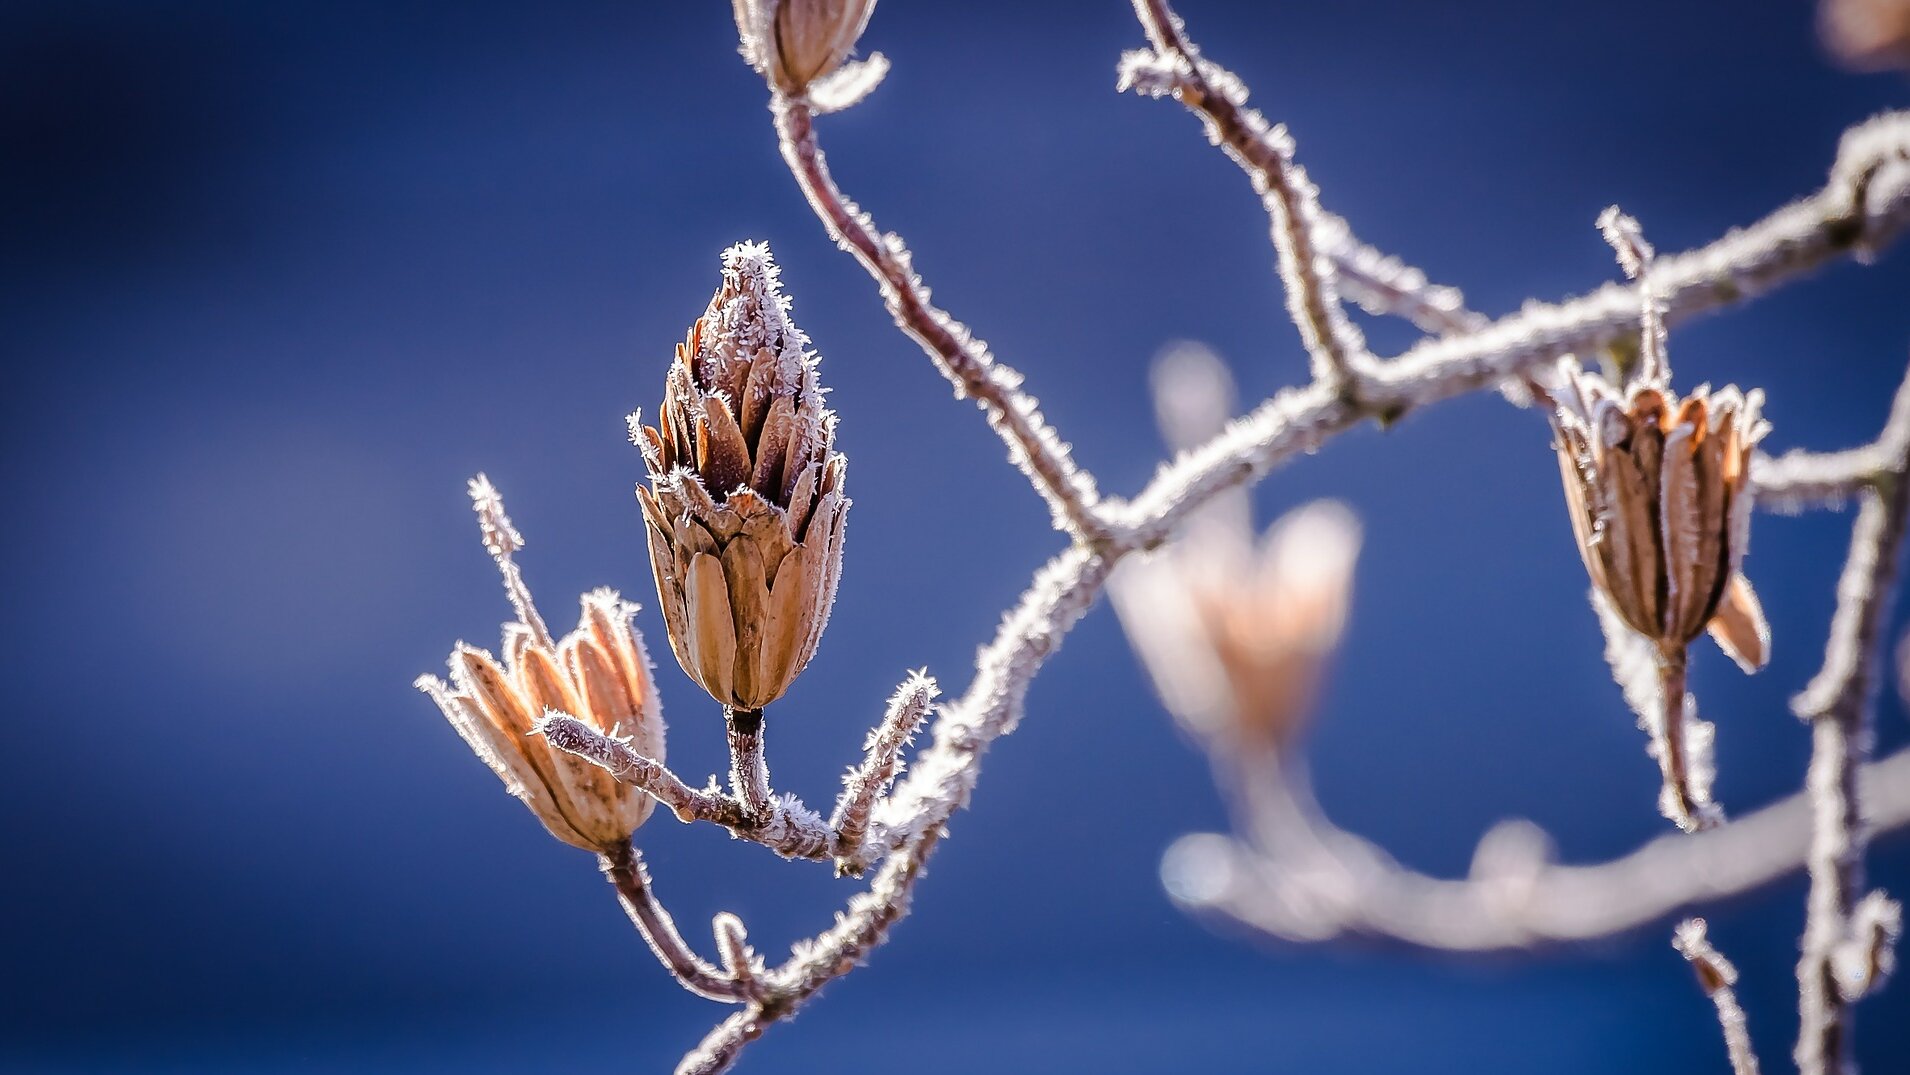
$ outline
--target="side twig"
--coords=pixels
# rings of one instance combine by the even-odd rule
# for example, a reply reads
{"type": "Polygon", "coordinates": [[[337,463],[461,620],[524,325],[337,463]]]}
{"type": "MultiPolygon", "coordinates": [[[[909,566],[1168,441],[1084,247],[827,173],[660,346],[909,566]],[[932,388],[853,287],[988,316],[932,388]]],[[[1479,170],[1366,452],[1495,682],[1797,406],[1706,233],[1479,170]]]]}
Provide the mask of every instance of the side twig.
{"type": "Polygon", "coordinates": [[[1313,183],[1293,160],[1294,142],[1284,126],[1270,125],[1258,111],[1246,107],[1247,89],[1231,72],[1203,59],[1164,0],[1134,0],[1134,9],[1154,48],[1154,53],[1131,53],[1123,59],[1120,87],[1158,95],[1171,94],[1207,120],[1210,139],[1221,147],[1248,173],[1268,212],[1289,312],[1311,358],[1314,379],[1357,397],[1372,359],[1358,330],[1346,318],[1337,290],[1334,264],[1319,241],[1324,219],[1313,183]]]}
{"type": "Polygon", "coordinates": [[[617,891],[620,902],[661,963],[689,990],[710,999],[725,1001],[744,999],[747,993],[736,980],[704,961],[691,950],[678,932],[669,914],[655,899],[646,867],[637,851],[628,844],[600,856],[600,868],[617,891]]]}
{"type": "Polygon", "coordinates": [[[900,752],[923,723],[940,688],[924,671],[912,674],[892,697],[882,722],[871,733],[865,745],[865,761],[846,774],[844,790],[829,825],[835,834],[838,874],[860,874],[868,865],[863,853],[873,811],[879,797],[886,792],[904,766],[900,752]]]}
{"type": "Polygon", "coordinates": [[[1882,641],[1904,536],[1906,506],[1910,506],[1910,379],[1905,379],[1877,448],[1892,461],[1889,475],[1864,493],[1852,530],[1851,549],[1841,579],[1823,668],[1793,704],[1798,714],[1811,722],[1813,751],[1805,783],[1813,805],[1813,830],[1808,862],[1811,881],[1799,971],[1801,1026],[1795,1057],[1803,1075],[1839,1075],[1851,1069],[1852,997],[1839,985],[1839,955],[1853,943],[1875,943],[1854,937],[1853,918],[1864,887],[1864,858],[1870,833],[1857,775],[1872,749],[1874,738],[1873,696],[1881,679],[1882,641]]]}
{"type": "Polygon", "coordinates": [[[1733,1075],[1759,1075],[1759,1063],[1750,1038],[1746,1016],[1736,997],[1737,969],[1708,941],[1706,924],[1703,918],[1691,918],[1680,924],[1674,935],[1673,946],[1692,966],[1702,988],[1716,1008],[1733,1075]]]}
{"type": "MultiPolygon", "coordinates": [[[[1253,840],[1210,833],[1188,834],[1174,843],[1161,863],[1166,890],[1183,911],[1280,941],[1310,944],[1347,936],[1377,939],[1432,951],[1466,953],[1531,951],[1622,935],[1694,907],[1748,893],[1802,869],[1811,839],[1812,798],[1803,791],[1701,833],[1661,835],[1617,859],[1575,866],[1551,862],[1549,837],[1528,821],[1503,822],[1481,840],[1469,878],[1437,878],[1411,870],[1363,837],[1340,829],[1300,790],[1288,790],[1283,796],[1263,795],[1254,825],[1277,835],[1255,834],[1253,840]],[[1315,849],[1304,861],[1295,861],[1288,848],[1315,849]]],[[[1865,766],[1858,777],[1872,824],[1879,833],[1910,828],[1910,750],[1865,766]]]]}
{"type": "Polygon", "coordinates": [[[974,398],[1008,447],[1011,459],[1049,504],[1057,527],[1090,544],[1104,543],[1109,533],[1096,509],[1099,498],[1092,477],[1075,466],[1067,446],[1047,424],[1034,399],[1021,391],[1022,375],[995,360],[984,343],[963,324],[930,302],[928,291],[913,268],[910,252],[897,234],[879,232],[870,216],[843,195],[830,173],[814,135],[814,115],[809,103],[778,95],[771,101],[783,156],[820,220],[838,245],[853,254],[875,280],[897,325],[923,348],[960,393],[974,398]]]}

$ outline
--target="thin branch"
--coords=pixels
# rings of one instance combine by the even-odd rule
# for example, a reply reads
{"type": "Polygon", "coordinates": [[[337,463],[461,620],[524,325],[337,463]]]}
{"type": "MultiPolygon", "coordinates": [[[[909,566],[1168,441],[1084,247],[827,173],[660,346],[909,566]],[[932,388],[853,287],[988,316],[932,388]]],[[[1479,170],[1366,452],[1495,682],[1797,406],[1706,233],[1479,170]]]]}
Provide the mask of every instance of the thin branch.
{"type": "Polygon", "coordinates": [[[861,963],[886,937],[888,930],[908,912],[911,890],[941,833],[937,830],[923,834],[912,847],[888,860],[868,892],[854,898],[833,929],[793,948],[791,958],[765,976],[766,995],[719,1024],[680,1063],[676,1075],[714,1075],[729,1070],[745,1045],[759,1037],[770,1024],[791,1016],[826,984],[861,963]]]}
{"type": "Polygon", "coordinates": [[[635,751],[623,740],[603,734],[577,718],[554,711],[546,715],[532,733],[544,735],[553,747],[594,762],[622,781],[644,791],[672,810],[684,822],[703,820],[734,829],[747,828],[747,820],[738,801],[713,790],[700,791],[690,787],[664,765],[635,751]]]}
{"type": "MultiPolygon", "coordinates": [[[[1526,951],[1611,937],[1650,925],[1692,907],[1740,895],[1791,875],[1804,866],[1811,837],[1811,799],[1804,791],[1699,834],[1665,834],[1618,858],[1597,864],[1563,865],[1549,861],[1550,840],[1530,822],[1505,822],[1482,839],[1470,878],[1436,878],[1412,871],[1363,838],[1335,827],[1295,783],[1262,791],[1254,824],[1280,834],[1248,842],[1216,834],[1193,834],[1176,841],[1161,866],[1167,890],[1184,910],[1277,940],[1310,943],[1348,936],[1381,939],[1429,950],[1466,953],[1526,951]],[[1316,847],[1323,853],[1300,858],[1273,849],[1316,847]]],[[[1870,820],[1879,833],[1910,827],[1910,750],[1863,767],[1860,779],[1870,820]]]]}
{"type": "MultiPolygon", "coordinates": [[[[1102,510],[1137,545],[1159,542],[1188,509],[1220,489],[1260,478],[1299,446],[1312,447],[1368,417],[1439,402],[1524,373],[1567,354],[1588,351],[1639,332],[1640,308],[1636,287],[1613,283],[1561,304],[1534,303],[1475,332],[1423,342],[1378,367],[1358,408],[1317,385],[1285,392],[1264,403],[1209,444],[1172,461],[1132,501],[1106,503],[1102,510]]],[[[1910,112],[1879,116],[1845,135],[1829,184],[1823,189],[1713,243],[1655,261],[1652,282],[1670,324],[1754,296],[1816,269],[1841,254],[1872,251],[1910,224],[1910,112]]]]}
{"type": "Polygon", "coordinates": [[[763,980],[764,968],[762,961],[749,945],[746,928],[740,918],[730,912],[722,912],[713,917],[712,927],[717,946],[723,960],[725,976],[735,983],[739,994],[751,1000],[760,1000],[766,993],[767,988],[763,980]]]}
{"type": "Polygon", "coordinates": [[[1790,451],[1779,457],[1760,456],[1754,457],[1751,475],[1758,506],[1780,511],[1794,511],[1817,507],[1839,507],[1855,497],[1886,472],[1890,463],[1874,444],[1837,452],[1790,451]]]}
{"type": "Polygon", "coordinates": [[[659,960],[685,988],[706,998],[722,1001],[734,1001],[745,998],[745,991],[735,979],[707,963],[691,950],[678,932],[669,914],[655,899],[646,867],[639,853],[627,844],[600,856],[600,868],[616,890],[622,905],[659,960]]]}
{"type": "Polygon", "coordinates": [[[1882,645],[1910,504],[1910,380],[1905,379],[1877,448],[1891,458],[1890,476],[1863,494],[1839,591],[1823,668],[1793,703],[1798,714],[1812,723],[1813,752],[1805,783],[1813,805],[1813,833],[1809,858],[1811,883],[1799,970],[1801,1027],[1795,1057],[1802,1075],[1840,1075],[1852,1069],[1852,1003],[1839,986],[1839,955],[1851,941],[1853,915],[1863,895],[1865,854],[1877,805],[1860,800],[1857,775],[1874,744],[1874,696],[1881,679],[1882,645]]]}
{"type": "Polygon", "coordinates": [[[770,799],[766,814],[750,814],[737,799],[713,789],[693,790],[666,767],[630,748],[628,744],[600,732],[575,718],[553,713],[536,729],[548,738],[552,746],[595,763],[620,780],[653,795],[685,822],[704,821],[722,826],[738,838],[761,844],[783,857],[820,860],[832,857],[835,846],[834,835],[818,816],[790,795],[770,799]]]}
{"type": "Polygon", "coordinates": [[[728,748],[731,765],[730,779],[732,796],[741,804],[744,814],[754,824],[764,823],[773,815],[775,807],[770,789],[769,773],[766,760],[765,723],[763,710],[743,710],[727,706],[724,710],[728,748]]]}
{"type": "Polygon", "coordinates": [[[1246,107],[1247,89],[1233,73],[1205,59],[1184,35],[1180,21],[1164,0],[1134,0],[1134,9],[1156,51],[1131,54],[1123,59],[1120,87],[1157,95],[1170,94],[1206,120],[1210,139],[1221,147],[1248,173],[1267,210],[1290,314],[1311,357],[1314,378],[1356,395],[1373,360],[1358,331],[1345,316],[1336,287],[1334,261],[1324,253],[1319,238],[1323,223],[1315,186],[1293,159],[1294,143],[1284,126],[1270,125],[1258,111],[1246,107]]]}
{"type": "Polygon", "coordinates": [[[1421,270],[1358,240],[1345,220],[1332,214],[1322,213],[1315,234],[1321,252],[1333,261],[1341,291],[1370,314],[1400,317],[1433,335],[1457,335],[1485,328],[1490,319],[1467,308],[1461,291],[1449,286],[1432,284],[1421,270]]]}
{"type": "Polygon", "coordinates": [[[810,105],[777,95],[771,102],[784,159],[833,240],[854,255],[875,280],[897,325],[923,348],[960,393],[974,398],[1008,447],[1011,459],[1049,504],[1057,527],[1092,545],[1107,540],[1107,529],[1096,509],[1099,498],[1091,476],[1076,467],[1065,444],[1045,422],[1035,399],[1021,391],[1022,375],[995,360],[984,343],[965,325],[931,303],[928,290],[912,267],[912,257],[899,235],[879,232],[871,217],[843,195],[830,173],[816,139],[810,105]]]}
{"type": "Polygon", "coordinates": [[[925,671],[913,673],[891,698],[883,720],[867,737],[865,761],[845,775],[845,787],[830,824],[835,836],[838,874],[859,874],[868,866],[863,854],[872,813],[878,798],[886,792],[904,765],[899,754],[925,720],[940,688],[925,671]]]}
{"type": "MultiPolygon", "coordinates": [[[[1868,257],[1910,225],[1910,112],[1883,113],[1844,134],[1826,187],[1706,246],[1656,260],[1651,280],[1669,324],[1759,295],[1850,253],[1868,257]]],[[[1640,308],[1636,287],[1613,282],[1565,304],[1532,304],[1474,334],[1422,342],[1383,366],[1377,379],[1405,394],[1401,402],[1415,405],[1492,382],[1562,354],[1587,351],[1638,333],[1640,308]],[[1431,375],[1444,391],[1421,400],[1411,393],[1431,375]]]]}
{"type": "Polygon", "coordinates": [[[1736,997],[1734,988],[1738,978],[1737,969],[1708,940],[1705,919],[1691,918],[1680,924],[1674,935],[1673,947],[1691,964],[1702,989],[1714,1003],[1734,1075],[1759,1075],[1760,1067],[1749,1033],[1746,1016],[1736,997]]]}

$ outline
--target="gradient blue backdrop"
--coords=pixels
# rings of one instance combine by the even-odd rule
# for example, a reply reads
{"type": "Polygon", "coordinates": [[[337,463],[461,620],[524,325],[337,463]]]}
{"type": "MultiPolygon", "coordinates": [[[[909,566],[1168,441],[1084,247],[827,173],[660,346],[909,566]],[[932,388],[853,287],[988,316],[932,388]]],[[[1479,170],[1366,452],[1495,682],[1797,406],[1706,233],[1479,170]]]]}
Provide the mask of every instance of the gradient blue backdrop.
{"type": "MultiPolygon", "coordinates": [[[[530,543],[523,564],[552,617],[604,582],[651,601],[623,414],[656,401],[669,352],[716,283],[718,250],[741,237],[771,241],[835,393],[856,502],[841,600],[819,657],[772,720],[778,784],[822,802],[903,670],[925,664],[952,685],[1056,537],[994,438],[884,316],[868,280],[824,239],[774,152],[761,83],[736,60],[727,4],[72,3],[10,3],[0,15],[4,537],[6,745],[0,809],[0,1069],[42,1071],[662,1070],[723,1012],[678,990],[639,945],[585,855],[551,841],[408,685],[462,637],[491,646],[506,610],[461,492],[479,468],[498,481],[530,543]]],[[[1221,823],[1201,762],[1170,731],[1105,611],[1092,614],[1035,687],[1025,727],[1000,745],[892,945],[753,1051],[751,1072],[1722,1072],[1710,1011],[1660,929],[1539,960],[1442,961],[1383,949],[1257,950],[1183,920],[1158,891],[1157,857],[1176,834],[1221,823]]],[[[1842,127],[1910,96],[1901,77],[1841,74],[1821,57],[1804,3],[1188,4],[1196,35],[1292,127],[1329,206],[1492,313],[1593,287],[1616,272],[1591,221],[1616,200],[1666,249],[1705,241],[1819,185],[1842,127]]],[[[938,296],[1019,368],[1110,491],[1135,490],[1159,458],[1144,385],[1149,356],[1175,337],[1211,341],[1257,397],[1304,375],[1255,197],[1179,107],[1114,94],[1115,57],[1141,40],[1124,3],[888,2],[866,39],[896,62],[887,86],[822,132],[845,186],[913,244],[938,296]]],[[[1614,854],[1658,833],[1652,768],[1602,662],[1541,421],[1486,394],[1344,438],[1261,487],[1264,514],[1325,493],[1350,499],[1369,524],[1352,629],[1315,738],[1320,793],[1334,814],[1424,869],[1462,871],[1478,833],[1507,815],[1537,818],[1573,860],[1614,854]]],[[[1872,435],[1910,349],[1910,259],[1841,267],[1750,308],[1673,334],[1680,382],[1738,380],[1770,391],[1771,448],[1846,446],[1872,435]]],[[[1694,685],[1720,727],[1723,801],[1747,809],[1799,784],[1807,738],[1784,703],[1815,669],[1848,517],[1760,517],[1750,566],[1778,632],[1770,670],[1751,681],[1707,651],[1694,685]]],[[[825,925],[852,885],[660,817],[640,834],[664,896],[699,942],[710,913],[734,908],[771,949],[825,925]]],[[[1754,1034],[1774,1067],[1788,1055],[1802,886],[1794,881],[1714,909],[1717,941],[1742,967],[1754,1034]]],[[[677,672],[647,610],[679,771],[697,776],[722,765],[714,708],[677,672]]],[[[1901,982],[1863,1008],[1860,1051],[1879,1075],[1910,1054],[1910,989],[1901,982]]],[[[1892,839],[1875,856],[1879,881],[1910,892],[1910,846],[1892,839]]],[[[1906,740],[1896,701],[1882,714],[1886,749],[1906,740]]],[[[1387,350],[1411,334],[1376,325],[1387,350]]]]}

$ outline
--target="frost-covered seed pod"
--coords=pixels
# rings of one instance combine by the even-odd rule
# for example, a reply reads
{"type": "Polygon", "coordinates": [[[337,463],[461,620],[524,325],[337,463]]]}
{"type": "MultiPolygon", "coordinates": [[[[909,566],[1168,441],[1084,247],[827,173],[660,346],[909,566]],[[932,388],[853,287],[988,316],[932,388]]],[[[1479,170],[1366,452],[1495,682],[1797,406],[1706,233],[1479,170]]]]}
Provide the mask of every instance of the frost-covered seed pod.
{"type": "Polygon", "coordinates": [[[722,285],[675,353],[656,427],[645,427],[631,415],[632,438],[643,451],[651,485],[637,489],[645,518],[654,576],[673,649],[682,668],[720,703],[739,710],[759,710],[782,695],[813,656],[831,609],[841,564],[847,499],[843,491],[846,459],[833,449],[836,416],[824,406],[815,357],[792,320],[769,249],[760,243],[742,243],[724,252],[722,285]]]}
{"type": "Polygon", "coordinates": [[[636,788],[621,783],[596,764],[554,749],[542,736],[531,734],[544,714],[561,711],[606,734],[622,736],[638,752],[661,763],[665,756],[664,728],[649,659],[631,621],[638,608],[609,588],[584,594],[578,627],[562,639],[552,639],[531,603],[510,556],[523,544],[494,489],[481,474],[470,486],[486,544],[505,576],[519,619],[504,626],[501,661],[488,652],[459,643],[450,657],[450,681],[427,675],[416,680],[470,746],[560,841],[599,853],[622,847],[650,814],[656,801],[636,788]]]}
{"type": "Polygon", "coordinates": [[[734,14],[746,59],[780,91],[795,96],[802,96],[812,84],[839,69],[855,46],[875,5],[875,0],[733,0],[734,14]]]}
{"type": "Polygon", "coordinates": [[[1552,400],[1551,416],[1568,508],[1581,557],[1595,586],[1629,627],[1664,648],[1683,648],[1705,630],[1748,673],[1762,666],[1768,657],[1769,629],[1754,591],[1739,569],[1747,547],[1751,499],[1749,471],[1753,449],[1770,428],[1760,416],[1762,393],[1727,387],[1713,394],[1704,385],[1682,400],[1660,379],[1640,380],[1624,391],[1569,360],[1561,364],[1557,398],[1552,400]]]}

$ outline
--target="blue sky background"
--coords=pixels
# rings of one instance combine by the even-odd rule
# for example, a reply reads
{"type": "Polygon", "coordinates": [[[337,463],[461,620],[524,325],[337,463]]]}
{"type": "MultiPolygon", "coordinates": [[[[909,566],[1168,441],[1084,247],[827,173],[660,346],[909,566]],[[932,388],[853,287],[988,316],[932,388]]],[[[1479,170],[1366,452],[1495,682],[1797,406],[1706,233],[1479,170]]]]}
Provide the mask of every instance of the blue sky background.
{"type": "MultiPolygon", "coordinates": [[[[462,497],[466,477],[488,470],[530,541],[523,565],[553,619],[599,583],[652,603],[623,414],[657,400],[670,350],[717,283],[717,252],[742,237],[771,241],[840,409],[855,506],[836,617],[816,661],[771,719],[777,784],[822,803],[903,671],[925,664],[953,687],[1029,573],[1057,547],[1042,508],[979,419],[890,325],[862,271],[828,244],[775,154],[761,83],[735,58],[727,4],[70,3],[10,3],[0,14],[0,340],[8,759],[0,799],[0,1069],[29,1071],[663,1070],[723,1012],[680,991],[641,948],[585,855],[551,840],[408,686],[460,637],[491,646],[506,608],[462,497]]],[[[1177,834],[1222,823],[1202,762],[1172,733],[1105,610],[1093,613],[1037,683],[1023,729],[999,746],[891,946],[754,1049],[746,1071],[1684,1072],[1725,1070],[1709,1009],[1660,929],[1535,960],[1440,960],[1378,948],[1256,949],[1183,920],[1158,890],[1157,858],[1177,834]]],[[[1910,98],[1901,76],[1849,76],[1823,59],[1803,3],[1188,4],[1194,34],[1292,128],[1329,207],[1493,314],[1593,287],[1616,272],[1591,222],[1616,200],[1667,250],[1703,242],[1819,186],[1843,127],[1910,98]]],[[[1160,457],[1144,386],[1151,354],[1178,337],[1214,344],[1256,399],[1305,375],[1255,197],[1178,106],[1114,94],[1114,61],[1142,38],[1122,2],[888,2],[865,39],[896,63],[886,86],[821,132],[850,193],[911,241],[937,296],[1017,366],[1109,491],[1136,490],[1160,457]]],[[[1321,494],[1349,499],[1368,524],[1353,622],[1314,737],[1319,794],[1337,818],[1426,870],[1463,871],[1476,836],[1500,817],[1534,817],[1575,861],[1616,854],[1657,833],[1653,769],[1602,661],[1541,420],[1485,394],[1341,439],[1261,486],[1262,517],[1321,494]]],[[[1900,252],[1673,333],[1679,380],[1766,387],[1773,448],[1849,446],[1873,435],[1910,350],[1910,261],[1900,252]]],[[[1759,517],[1748,566],[1776,626],[1775,660],[1753,681],[1707,650],[1692,682],[1721,735],[1722,801],[1743,811],[1798,786],[1808,739],[1785,702],[1815,671],[1848,516],[1759,517]]],[[[737,910],[771,949],[826,925],[852,885],[659,817],[640,833],[664,896],[695,940],[715,910],[737,910]]],[[[1713,909],[1714,939],[1742,968],[1753,1033],[1771,1066],[1788,1057],[1803,888],[1796,880],[1713,909]]],[[[695,779],[723,764],[718,714],[672,664],[648,609],[676,768],[695,779]]],[[[1877,1073],[1910,1056],[1910,991],[1902,982],[1863,1006],[1859,1051],[1877,1073]]],[[[1910,843],[1877,848],[1877,881],[1910,892],[1910,843]]],[[[1899,702],[1882,713],[1884,748],[1906,741],[1899,702]]],[[[1379,324],[1375,344],[1397,350],[1412,334],[1379,324]]]]}

